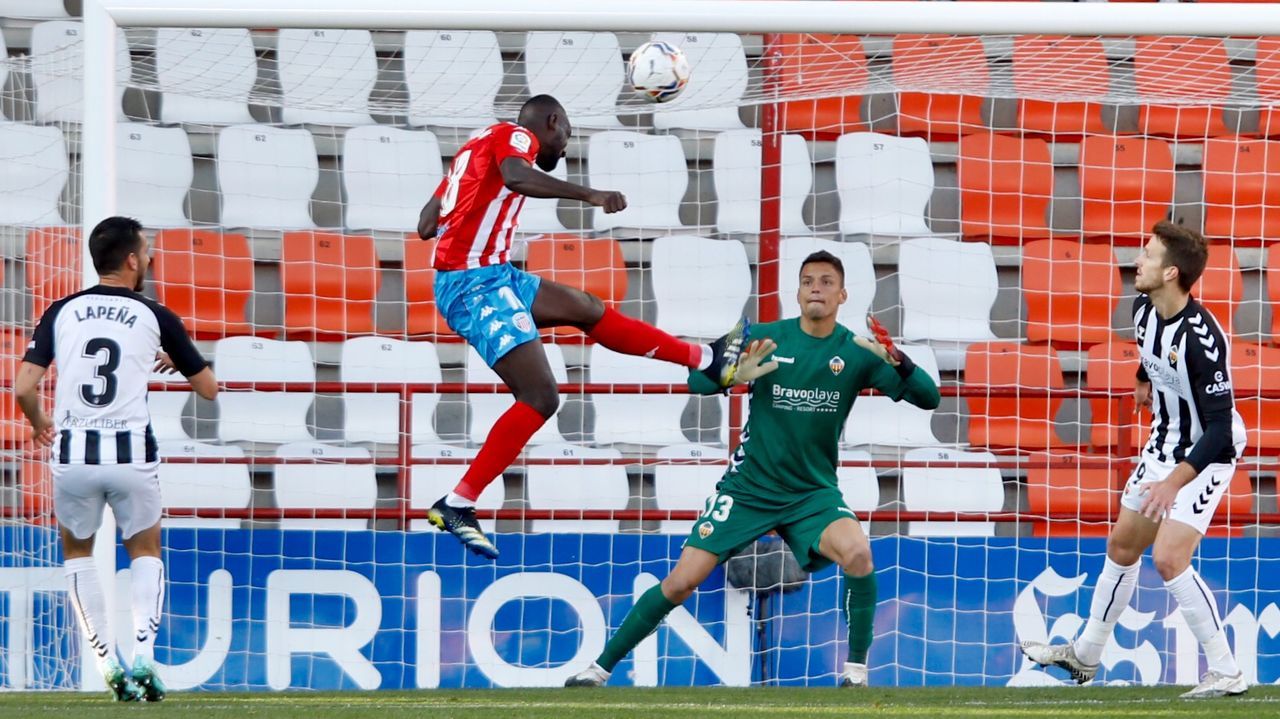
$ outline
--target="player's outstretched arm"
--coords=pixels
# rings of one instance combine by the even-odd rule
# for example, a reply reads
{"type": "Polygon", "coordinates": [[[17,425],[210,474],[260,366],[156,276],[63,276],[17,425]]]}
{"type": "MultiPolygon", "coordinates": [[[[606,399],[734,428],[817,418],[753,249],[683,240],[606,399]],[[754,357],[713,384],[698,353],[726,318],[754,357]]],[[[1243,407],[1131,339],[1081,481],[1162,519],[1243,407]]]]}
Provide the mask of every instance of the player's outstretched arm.
{"type": "Polygon", "coordinates": [[[33,439],[38,446],[47,447],[52,445],[54,437],[53,422],[40,405],[38,393],[38,385],[48,368],[24,361],[20,365],[14,385],[14,392],[18,405],[33,427],[33,439]]]}
{"type": "Polygon", "coordinates": [[[603,208],[606,213],[614,213],[626,208],[626,200],[622,193],[614,191],[602,191],[558,179],[536,169],[526,160],[520,157],[509,157],[502,161],[500,168],[505,186],[512,191],[528,197],[539,198],[559,198],[577,200],[603,208]]]}

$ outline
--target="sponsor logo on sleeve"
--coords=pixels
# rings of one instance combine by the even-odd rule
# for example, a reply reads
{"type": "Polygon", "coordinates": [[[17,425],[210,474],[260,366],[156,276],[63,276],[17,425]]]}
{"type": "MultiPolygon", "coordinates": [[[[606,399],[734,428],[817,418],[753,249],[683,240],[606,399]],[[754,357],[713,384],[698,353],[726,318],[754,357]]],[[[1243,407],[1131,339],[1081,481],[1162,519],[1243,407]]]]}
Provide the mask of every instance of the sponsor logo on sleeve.
{"type": "Polygon", "coordinates": [[[510,137],[510,145],[521,153],[526,153],[530,150],[532,139],[530,135],[524,131],[514,131],[510,137]]]}

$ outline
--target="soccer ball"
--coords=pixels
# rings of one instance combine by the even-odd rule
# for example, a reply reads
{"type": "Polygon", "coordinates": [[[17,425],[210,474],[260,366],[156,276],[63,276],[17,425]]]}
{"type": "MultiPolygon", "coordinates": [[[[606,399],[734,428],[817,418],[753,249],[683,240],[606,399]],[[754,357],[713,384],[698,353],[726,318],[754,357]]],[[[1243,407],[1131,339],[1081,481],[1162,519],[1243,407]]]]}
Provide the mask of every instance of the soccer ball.
{"type": "Polygon", "coordinates": [[[690,77],[690,68],[687,58],[681,49],[673,45],[659,41],[650,41],[640,46],[631,54],[628,64],[628,80],[636,92],[651,102],[662,103],[670,101],[679,95],[685,87],[690,77]]]}

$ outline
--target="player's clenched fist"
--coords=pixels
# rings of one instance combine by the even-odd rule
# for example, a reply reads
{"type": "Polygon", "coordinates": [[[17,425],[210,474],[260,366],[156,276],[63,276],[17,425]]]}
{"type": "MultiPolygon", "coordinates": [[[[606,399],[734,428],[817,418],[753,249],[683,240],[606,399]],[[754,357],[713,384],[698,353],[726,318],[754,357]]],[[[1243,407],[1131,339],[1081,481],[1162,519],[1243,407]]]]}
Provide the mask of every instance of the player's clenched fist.
{"type": "Polygon", "coordinates": [[[777,369],[778,361],[762,362],[765,358],[775,351],[777,347],[776,343],[770,339],[753,341],[740,357],[733,380],[734,384],[745,384],[753,381],[777,369]]]}
{"type": "Polygon", "coordinates": [[[626,209],[627,205],[626,198],[621,192],[613,191],[594,191],[590,204],[602,208],[606,214],[611,214],[626,209]]]}

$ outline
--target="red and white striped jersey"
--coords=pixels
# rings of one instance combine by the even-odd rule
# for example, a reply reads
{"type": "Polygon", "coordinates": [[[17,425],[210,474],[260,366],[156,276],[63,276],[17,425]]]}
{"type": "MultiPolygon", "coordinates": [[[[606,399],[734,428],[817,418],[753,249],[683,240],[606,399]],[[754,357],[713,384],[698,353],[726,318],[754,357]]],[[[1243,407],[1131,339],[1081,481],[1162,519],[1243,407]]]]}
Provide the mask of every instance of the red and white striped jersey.
{"type": "Polygon", "coordinates": [[[437,235],[439,239],[433,265],[438,270],[457,270],[507,263],[517,222],[525,197],[506,189],[499,166],[508,157],[520,157],[532,163],[539,149],[539,143],[530,131],[514,123],[504,122],[489,127],[461,147],[435,193],[440,200],[440,211],[437,235]]]}

